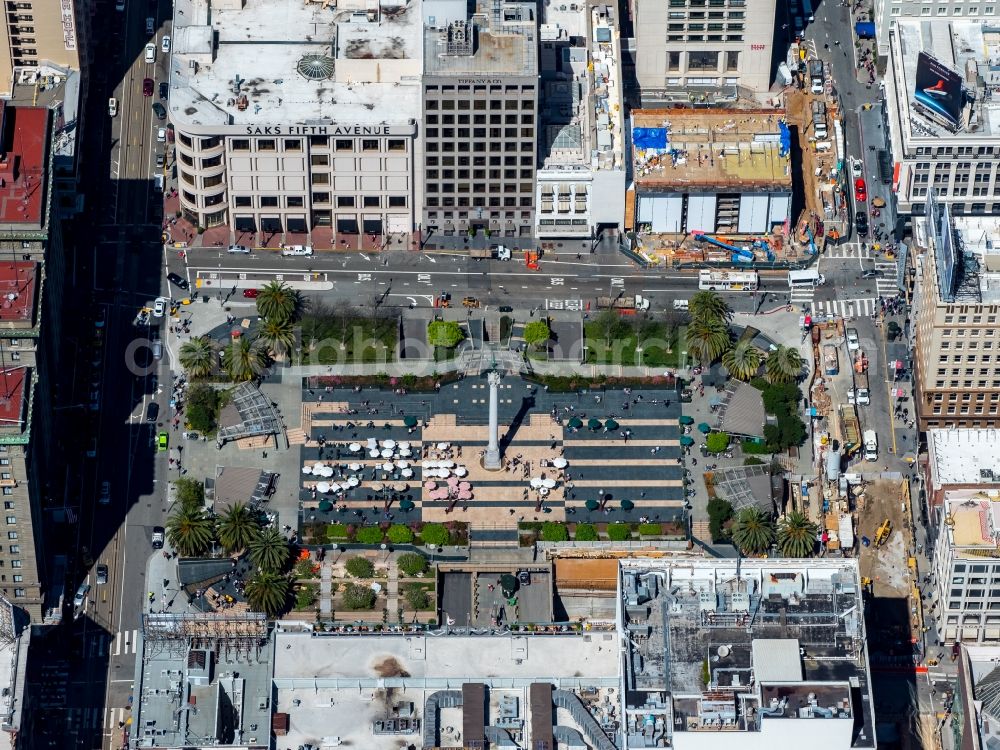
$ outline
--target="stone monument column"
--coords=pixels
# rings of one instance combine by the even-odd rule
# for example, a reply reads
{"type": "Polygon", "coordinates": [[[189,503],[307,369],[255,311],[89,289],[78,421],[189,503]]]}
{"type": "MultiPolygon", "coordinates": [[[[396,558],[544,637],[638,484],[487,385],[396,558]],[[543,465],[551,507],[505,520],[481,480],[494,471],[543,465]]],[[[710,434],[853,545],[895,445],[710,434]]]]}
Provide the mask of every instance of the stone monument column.
{"type": "Polygon", "coordinates": [[[489,410],[489,441],[483,461],[483,466],[488,470],[498,470],[502,468],[501,456],[498,441],[498,388],[500,381],[500,373],[493,371],[488,374],[488,380],[490,393],[489,410]]]}

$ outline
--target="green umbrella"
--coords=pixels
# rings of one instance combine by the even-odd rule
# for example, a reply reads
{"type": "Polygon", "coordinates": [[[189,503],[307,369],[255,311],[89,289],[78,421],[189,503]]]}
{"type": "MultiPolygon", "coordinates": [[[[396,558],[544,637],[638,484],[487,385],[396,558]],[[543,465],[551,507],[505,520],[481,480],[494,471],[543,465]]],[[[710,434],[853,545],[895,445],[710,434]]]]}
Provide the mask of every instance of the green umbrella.
{"type": "Polygon", "coordinates": [[[402,500],[399,505],[400,510],[405,511],[409,511],[415,508],[415,504],[410,500],[402,500]]]}
{"type": "Polygon", "coordinates": [[[609,431],[613,431],[619,429],[619,423],[612,419],[608,419],[605,423],[605,429],[609,431]]]}
{"type": "Polygon", "coordinates": [[[584,425],[581,419],[577,417],[572,417],[567,424],[570,429],[579,429],[584,425]]]}
{"type": "Polygon", "coordinates": [[[318,507],[319,512],[328,512],[333,509],[333,505],[331,501],[323,499],[319,502],[318,507]]]}
{"type": "Polygon", "coordinates": [[[408,428],[412,428],[416,426],[418,422],[417,417],[410,415],[405,416],[403,421],[404,425],[408,428]]]}
{"type": "Polygon", "coordinates": [[[599,501],[592,499],[588,499],[585,504],[587,510],[592,511],[596,510],[599,506],[599,501]]]}
{"type": "Polygon", "coordinates": [[[691,436],[687,435],[681,436],[679,441],[681,446],[692,446],[695,441],[691,436]]]}
{"type": "Polygon", "coordinates": [[[687,415],[682,415],[679,419],[679,424],[684,425],[692,425],[694,422],[694,417],[687,415]]]}
{"type": "Polygon", "coordinates": [[[702,422],[697,425],[697,429],[702,433],[707,434],[711,431],[711,427],[708,423],[702,422]]]}
{"type": "Polygon", "coordinates": [[[590,418],[587,423],[590,430],[595,430],[601,429],[602,425],[601,420],[594,418],[590,418]]]}
{"type": "Polygon", "coordinates": [[[631,500],[623,499],[620,503],[621,509],[625,511],[629,511],[634,508],[634,504],[631,500]]]}

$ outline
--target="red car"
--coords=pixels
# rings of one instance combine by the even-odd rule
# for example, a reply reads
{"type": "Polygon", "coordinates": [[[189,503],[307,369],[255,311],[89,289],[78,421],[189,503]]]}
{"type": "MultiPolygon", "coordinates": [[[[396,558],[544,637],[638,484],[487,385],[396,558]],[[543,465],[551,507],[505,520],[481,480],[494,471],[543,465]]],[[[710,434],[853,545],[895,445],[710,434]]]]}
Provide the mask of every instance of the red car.
{"type": "Polygon", "coordinates": [[[259,290],[255,288],[249,288],[243,290],[243,296],[250,299],[257,298],[259,290]]]}
{"type": "Polygon", "coordinates": [[[143,92],[144,96],[149,97],[153,95],[154,87],[154,83],[153,79],[149,78],[145,78],[143,81],[143,92]]]}
{"type": "Polygon", "coordinates": [[[865,180],[861,178],[857,178],[854,185],[855,193],[855,198],[857,202],[865,202],[867,199],[867,193],[865,180]]]}

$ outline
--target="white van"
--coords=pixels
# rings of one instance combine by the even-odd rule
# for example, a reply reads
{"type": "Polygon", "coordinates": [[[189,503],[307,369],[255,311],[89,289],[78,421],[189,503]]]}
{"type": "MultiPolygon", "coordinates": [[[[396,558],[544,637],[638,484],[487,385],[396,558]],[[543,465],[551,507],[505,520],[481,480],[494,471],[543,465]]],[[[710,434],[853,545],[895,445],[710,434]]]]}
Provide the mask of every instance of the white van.
{"type": "Polygon", "coordinates": [[[297,245],[290,245],[288,246],[283,246],[281,252],[283,256],[311,256],[313,253],[313,249],[311,246],[297,245]]]}
{"type": "Polygon", "coordinates": [[[118,110],[118,103],[116,97],[110,97],[108,103],[108,113],[110,117],[116,117],[118,110]]]}
{"type": "Polygon", "coordinates": [[[673,309],[679,311],[687,311],[689,308],[689,299],[674,299],[672,305],[673,309]]]}
{"type": "Polygon", "coordinates": [[[145,46],[144,58],[146,63],[151,64],[155,63],[156,57],[156,48],[154,44],[150,43],[145,46]]]}
{"type": "Polygon", "coordinates": [[[161,193],[164,189],[164,176],[161,171],[154,173],[154,188],[161,193]]]}

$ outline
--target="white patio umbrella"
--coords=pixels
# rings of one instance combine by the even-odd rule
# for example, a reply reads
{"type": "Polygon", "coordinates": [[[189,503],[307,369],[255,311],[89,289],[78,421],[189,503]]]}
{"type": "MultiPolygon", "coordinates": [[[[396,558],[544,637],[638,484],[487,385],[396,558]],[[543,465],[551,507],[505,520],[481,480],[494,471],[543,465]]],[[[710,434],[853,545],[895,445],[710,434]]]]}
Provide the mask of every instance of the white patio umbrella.
{"type": "Polygon", "coordinates": [[[406,469],[410,466],[409,462],[405,461],[406,460],[402,460],[400,461],[396,461],[396,466],[401,469],[406,469]]]}
{"type": "Polygon", "coordinates": [[[356,477],[353,476],[348,478],[347,483],[351,488],[356,487],[360,485],[360,480],[356,477]]]}
{"type": "Polygon", "coordinates": [[[313,470],[311,466],[305,465],[307,466],[303,466],[302,471],[303,474],[308,475],[312,474],[313,470]]]}
{"type": "Polygon", "coordinates": [[[396,447],[396,443],[393,439],[388,439],[382,442],[383,447],[387,448],[391,450],[396,447]]]}
{"type": "Polygon", "coordinates": [[[395,465],[391,462],[387,462],[382,464],[380,468],[386,472],[391,472],[395,469],[395,465]]]}
{"type": "Polygon", "coordinates": [[[455,468],[454,473],[459,477],[463,477],[467,475],[469,470],[464,466],[459,466],[455,468]]]}
{"type": "Polygon", "coordinates": [[[349,451],[353,453],[359,452],[363,446],[357,443],[351,443],[348,447],[349,451]]]}
{"type": "Polygon", "coordinates": [[[412,452],[410,448],[401,448],[399,451],[399,455],[403,457],[408,457],[412,456],[412,452]]]}
{"type": "Polygon", "coordinates": [[[367,438],[367,448],[370,450],[377,448],[377,439],[373,437],[367,438]]]}
{"type": "Polygon", "coordinates": [[[439,442],[436,446],[438,450],[445,450],[449,448],[450,447],[450,443],[446,442],[439,442]]]}
{"type": "Polygon", "coordinates": [[[317,492],[323,494],[329,493],[331,489],[331,485],[326,482],[318,482],[315,487],[317,492]]]}
{"type": "Polygon", "coordinates": [[[556,481],[550,478],[546,478],[542,480],[542,487],[548,489],[553,489],[556,485],[556,481]]]}
{"type": "Polygon", "coordinates": [[[349,481],[338,482],[339,489],[345,491],[351,488],[354,485],[351,485],[349,481]]]}
{"type": "Polygon", "coordinates": [[[450,469],[455,466],[455,462],[450,460],[444,460],[439,462],[439,467],[444,468],[450,469]]]}
{"type": "Polygon", "coordinates": [[[373,449],[368,452],[369,457],[372,458],[379,458],[380,454],[378,450],[377,449],[373,449]]]}
{"type": "Polygon", "coordinates": [[[531,478],[529,483],[531,487],[537,489],[543,487],[542,480],[543,479],[536,477],[531,478]]]}
{"type": "Polygon", "coordinates": [[[321,471],[325,466],[326,465],[321,462],[318,462],[314,463],[312,468],[314,473],[317,473],[321,471]]]}
{"type": "Polygon", "coordinates": [[[442,479],[447,478],[450,474],[449,469],[445,468],[441,468],[437,470],[437,476],[442,479]]]}
{"type": "Polygon", "coordinates": [[[412,447],[409,441],[400,441],[397,447],[401,450],[408,450],[412,447]]]}
{"type": "Polygon", "coordinates": [[[555,467],[560,469],[564,468],[568,465],[568,461],[562,457],[558,457],[553,459],[552,463],[555,467]]]}
{"type": "Polygon", "coordinates": [[[349,464],[348,467],[351,471],[359,471],[362,469],[362,465],[359,463],[354,462],[349,464]]]}
{"type": "Polygon", "coordinates": [[[392,457],[393,453],[390,449],[383,449],[380,453],[381,458],[386,459],[388,459],[392,457]]]}
{"type": "Polygon", "coordinates": [[[335,473],[333,467],[329,466],[325,466],[322,471],[321,474],[324,478],[328,478],[332,477],[335,473]]]}
{"type": "Polygon", "coordinates": [[[409,468],[405,468],[401,471],[401,475],[405,478],[411,478],[413,475],[413,470],[409,468]]]}

